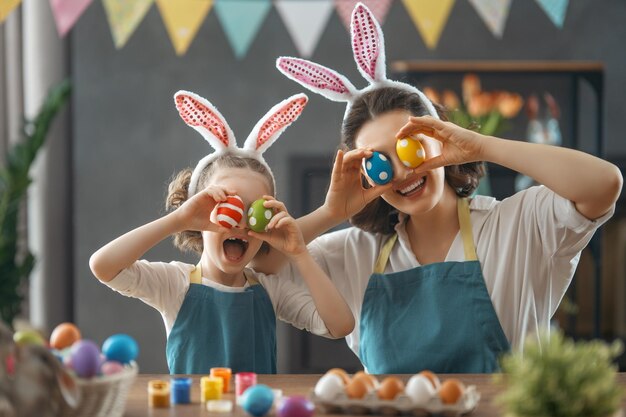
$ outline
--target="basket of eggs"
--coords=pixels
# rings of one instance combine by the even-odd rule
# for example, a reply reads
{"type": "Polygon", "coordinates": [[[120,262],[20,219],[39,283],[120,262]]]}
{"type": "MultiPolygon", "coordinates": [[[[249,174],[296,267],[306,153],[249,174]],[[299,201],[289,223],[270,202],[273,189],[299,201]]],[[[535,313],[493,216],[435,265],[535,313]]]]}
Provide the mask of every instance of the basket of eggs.
{"type": "Polygon", "coordinates": [[[454,416],[468,413],[474,410],[480,398],[475,386],[465,386],[459,379],[451,378],[441,382],[437,375],[429,371],[423,371],[411,377],[405,385],[403,381],[396,377],[390,376],[380,381],[374,376],[361,371],[350,377],[344,370],[336,368],[329,371],[319,379],[310,398],[322,412],[330,414],[341,412],[351,414],[376,414],[387,415],[408,414],[419,415],[444,414],[448,416],[454,416]]]}

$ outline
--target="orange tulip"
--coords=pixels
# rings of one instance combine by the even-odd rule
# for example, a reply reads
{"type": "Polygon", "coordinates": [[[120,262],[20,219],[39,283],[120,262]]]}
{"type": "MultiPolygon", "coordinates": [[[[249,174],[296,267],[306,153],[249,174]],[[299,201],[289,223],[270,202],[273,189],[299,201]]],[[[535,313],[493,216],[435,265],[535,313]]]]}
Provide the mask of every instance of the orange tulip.
{"type": "Polygon", "coordinates": [[[460,102],[459,98],[456,93],[451,90],[445,90],[442,94],[442,104],[449,110],[455,110],[459,108],[460,106],[460,102]]]}
{"type": "Polygon", "coordinates": [[[512,118],[516,116],[520,111],[524,103],[523,98],[518,94],[507,92],[502,92],[499,96],[497,102],[497,108],[504,118],[512,118]]]}
{"type": "Polygon", "coordinates": [[[434,103],[440,104],[441,100],[438,92],[434,89],[430,87],[423,87],[423,92],[430,101],[434,103]]]}
{"type": "Polygon", "coordinates": [[[469,113],[472,117],[480,117],[485,115],[489,113],[493,108],[493,99],[492,94],[485,92],[471,96],[467,104],[467,108],[469,113]]]}
{"type": "Polygon", "coordinates": [[[462,83],[462,90],[463,100],[468,106],[471,98],[481,93],[481,85],[480,80],[477,75],[473,74],[468,74],[464,76],[462,83]]]}

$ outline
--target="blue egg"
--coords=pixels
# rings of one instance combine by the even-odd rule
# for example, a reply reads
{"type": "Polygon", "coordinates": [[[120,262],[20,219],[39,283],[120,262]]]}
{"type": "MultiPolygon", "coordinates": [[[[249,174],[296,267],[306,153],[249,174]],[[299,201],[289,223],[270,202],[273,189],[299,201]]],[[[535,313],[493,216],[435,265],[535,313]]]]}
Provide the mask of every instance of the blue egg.
{"type": "Polygon", "coordinates": [[[260,417],[266,414],[272,407],[274,396],[272,389],[266,385],[262,384],[258,384],[250,387],[244,392],[241,401],[241,407],[248,413],[255,417],[260,417]]]}
{"type": "Polygon", "coordinates": [[[366,174],[370,180],[376,184],[381,185],[389,183],[393,178],[393,169],[390,161],[384,154],[374,151],[371,157],[363,160],[363,167],[366,174]]]}
{"type": "Polygon", "coordinates": [[[102,351],[107,360],[119,362],[123,364],[127,364],[132,361],[138,356],[139,350],[138,344],[131,336],[124,334],[116,334],[105,340],[102,347],[102,351]]]}

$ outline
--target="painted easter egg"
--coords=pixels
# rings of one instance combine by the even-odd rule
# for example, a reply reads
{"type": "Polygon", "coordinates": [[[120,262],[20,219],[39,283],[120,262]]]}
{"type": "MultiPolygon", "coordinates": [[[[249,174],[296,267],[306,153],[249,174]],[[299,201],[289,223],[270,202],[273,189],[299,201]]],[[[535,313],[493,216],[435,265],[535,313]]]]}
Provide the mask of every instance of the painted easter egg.
{"type": "Polygon", "coordinates": [[[111,361],[115,361],[126,364],[135,359],[140,351],[137,342],[132,337],[125,334],[116,334],[105,340],[102,347],[102,351],[106,357],[107,360],[111,361]]]}
{"type": "Polygon", "coordinates": [[[124,366],[120,363],[116,361],[107,361],[101,364],[101,373],[104,375],[111,375],[122,372],[124,370],[124,366]]]}
{"type": "Polygon", "coordinates": [[[277,417],[311,417],[315,410],[315,405],[309,400],[303,396],[291,396],[281,401],[277,409],[277,417]]]}
{"type": "Polygon", "coordinates": [[[363,168],[368,178],[377,185],[384,185],[391,181],[393,177],[393,169],[390,161],[384,154],[374,151],[371,157],[363,160],[363,168]]]}
{"type": "Polygon", "coordinates": [[[226,201],[219,203],[216,208],[217,220],[220,225],[227,228],[235,227],[242,219],[244,211],[244,204],[242,200],[239,196],[227,196],[226,201]]]}
{"type": "Polygon", "coordinates": [[[46,342],[39,332],[35,330],[31,329],[23,329],[25,330],[20,330],[14,333],[13,338],[14,342],[18,345],[23,346],[30,345],[34,345],[45,346],[46,342]]]}
{"type": "Polygon", "coordinates": [[[263,384],[259,384],[251,387],[245,391],[241,400],[241,407],[248,413],[255,417],[259,417],[264,415],[271,409],[274,399],[274,394],[271,388],[263,384]]]}
{"type": "Polygon", "coordinates": [[[260,199],[255,201],[251,204],[247,214],[248,216],[247,223],[249,228],[256,232],[264,232],[271,219],[273,216],[273,211],[271,208],[267,208],[263,205],[265,201],[264,199],[260,199]]]}
{"type": "Polygon", "coordinates": [[[425,158],[425,152],[423,147],[419,141],[410,137],[406,137],[398,140],[396,143],[396,152],[401,162],[408,168],[416,168],[424,162],[425,158]]]}
{"type": "Polygon", "coordinates": [[[73,345],[71,351],[71,366],[78,376],[82,378],[90,378],[94,376],[98,373],[101,364],[100,351],[97,345],[93,342],[89,340],[80,340],[73,345]]]}
{"type": "Polygon", "coordinates": [[[61,323],[54,329],[50,337],[50,346],[55,349],[61,350],[71,346],[76,342],[81,339],[81,334],[78,328],[74,324],[70,323],[61,323]]]}

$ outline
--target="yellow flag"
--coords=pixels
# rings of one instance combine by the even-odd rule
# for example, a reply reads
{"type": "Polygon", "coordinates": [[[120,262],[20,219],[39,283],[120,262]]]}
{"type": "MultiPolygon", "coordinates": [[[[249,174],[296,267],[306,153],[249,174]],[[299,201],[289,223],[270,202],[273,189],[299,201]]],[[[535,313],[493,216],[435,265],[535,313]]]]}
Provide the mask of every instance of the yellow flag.
{"type": "Polygon", "coordinates": [[[184,55],[194,38],[200,26],[209,12],[213,4],[213,0],[156,0],[156,2],[164,22],[177,55],[184,55]]]}
{"type": "Polygon", "coordinates": [[[15,8],[21,3],[21,0],[0,0],[0,23],[4,22],[6,18],[13,10],[15,8]]]}
{"type": "Polygon", "coordinates": [[[456,0],[403,0],[404,5],[428,48],[433,49],[436,47],[442,31],[449,17],[450,12],[456,0]]]}

